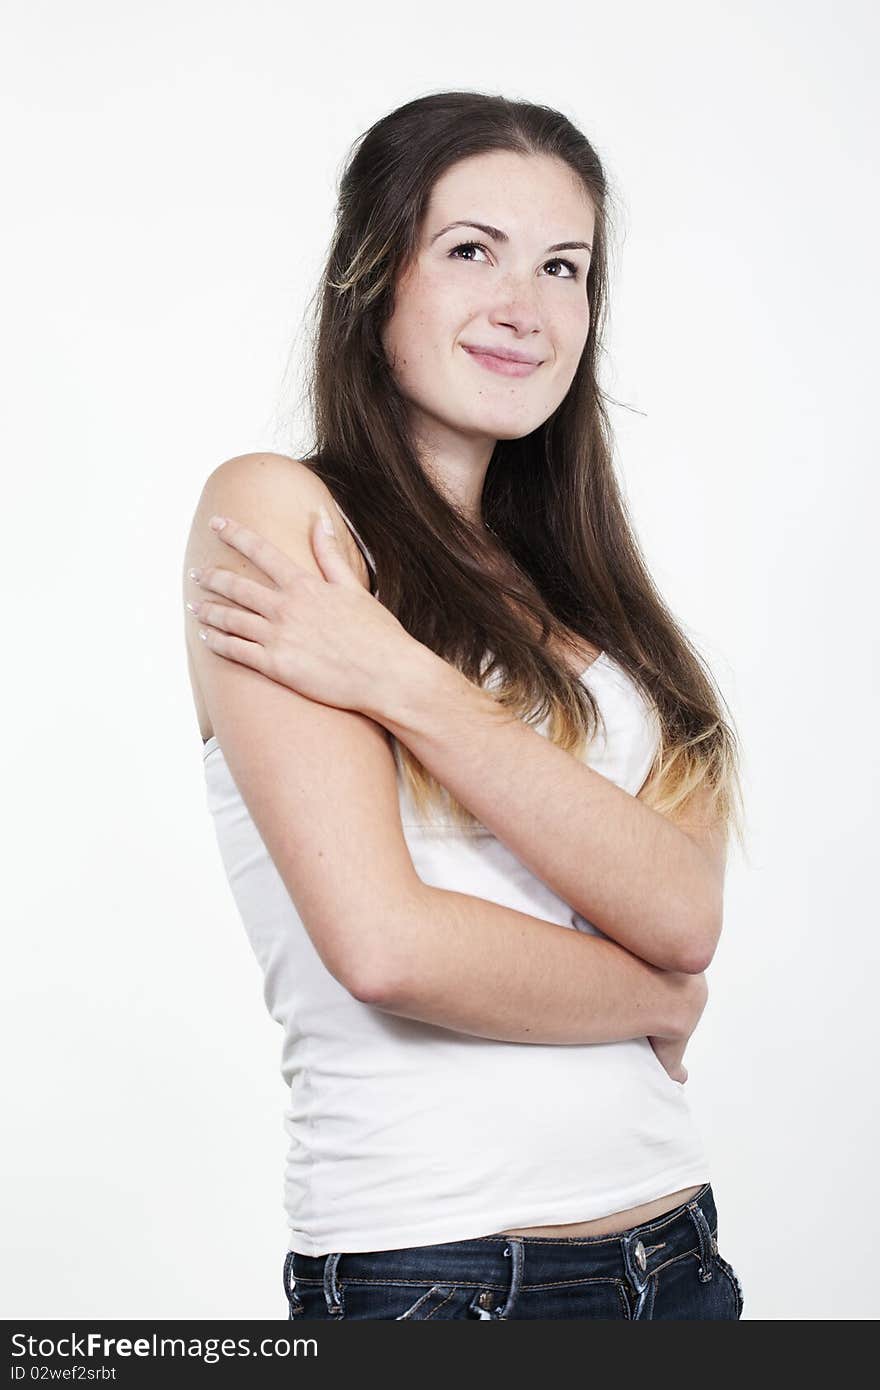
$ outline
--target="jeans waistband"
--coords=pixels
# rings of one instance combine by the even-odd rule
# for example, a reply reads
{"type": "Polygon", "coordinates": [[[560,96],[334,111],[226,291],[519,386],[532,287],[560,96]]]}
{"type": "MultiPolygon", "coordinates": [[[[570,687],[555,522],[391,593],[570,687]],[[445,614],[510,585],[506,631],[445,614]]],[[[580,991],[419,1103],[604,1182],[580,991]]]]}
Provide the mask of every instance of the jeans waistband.
{"type": "Polygon", "coordinates": [[[464,1240],[370,1252],[332,1252],[317,1257],[290,1252],[296,1277],[329,1281],[332,1288],[340,1277],[379,1279],[416,1275],[424,1268],[432,1280],[472,1282],[508,1290],[513,1275],[519,1288],[544,1283],[549,1278],[564,1278],[567,1268],[599,1277],[628,1279],[637,1290],[642,1290],[650,1273],[678,1256],[696,1250],[705,1266],[717,1249],[717,1213],[711,1186],[708,1182],[689,1201],[653,1219],[608,1236],[534,1237],[507,1235],[501,1232],[464,1240]]]}

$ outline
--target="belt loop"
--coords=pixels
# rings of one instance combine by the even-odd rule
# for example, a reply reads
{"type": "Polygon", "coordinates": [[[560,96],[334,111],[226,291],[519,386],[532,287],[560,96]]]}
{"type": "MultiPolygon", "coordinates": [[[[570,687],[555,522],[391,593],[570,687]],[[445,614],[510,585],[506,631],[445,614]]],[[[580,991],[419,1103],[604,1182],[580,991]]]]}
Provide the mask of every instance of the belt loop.
{"type": "Polygon", "coordinates": [[[341,1252],[327,1254],[324,1266],[323,1285],[328,1312],[332,1315],[341,1315],[343,1311],[341,1299],[341,1293],[337,1283],[336,1274],[337,1266],[341,1257],[341,1252]]]}
{"type": "Polygon", "coordinates": [[[521,1288],[524,1263],[524,1255],[523,1236],[512,1236],[508,1238],[504,1253],[511,1257],[511,1277],[507,1297],[503,1305],[494,1314],[495,1319],[505,1319],[509,1317],[521,1288]]]}
{"type": "Polygon", "coordinates": [[[285,1293],[289,1306],[289,1318],[293,1318],[296,1313],[302,1313],[303,1305],[296,1291],[296,1279],[293,1272],[295,1253],[294,1249],[289,1249],[285,1256],[283,1272],[283,1278],[285,1293]]]}
{"type": "Polygon", "coordinates": [[[700,1247],[700,1262],[699,1277],[702,1282],[709,1282],[713,1276],[711,1255],[714,1243],[706,1217],[697,1200],[687,1204],[687,1210],[697,1230],[700,1247]]]}

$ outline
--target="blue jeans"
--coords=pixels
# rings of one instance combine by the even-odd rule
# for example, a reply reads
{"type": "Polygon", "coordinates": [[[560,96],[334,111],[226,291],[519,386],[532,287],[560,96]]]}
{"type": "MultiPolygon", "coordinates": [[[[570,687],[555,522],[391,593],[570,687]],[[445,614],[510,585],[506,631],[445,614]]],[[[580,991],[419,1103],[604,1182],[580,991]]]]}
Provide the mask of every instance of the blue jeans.
{"type": "Polygon", "coordinates": [[[739,1319],[744,1298],[736,1272],[718,1251],[716,1207],[709,1182],[690,1201],[655,1219],[611,1236],[561,1238],[510,1236],[499,1233],[472,1239],[374,1252],[334,1252],[312,1257],[288,1250],[282,1273],[290,1318],[414,1320],[467,1318],[500,1319],[596,1318],[605,1319],[739,1319]]]}

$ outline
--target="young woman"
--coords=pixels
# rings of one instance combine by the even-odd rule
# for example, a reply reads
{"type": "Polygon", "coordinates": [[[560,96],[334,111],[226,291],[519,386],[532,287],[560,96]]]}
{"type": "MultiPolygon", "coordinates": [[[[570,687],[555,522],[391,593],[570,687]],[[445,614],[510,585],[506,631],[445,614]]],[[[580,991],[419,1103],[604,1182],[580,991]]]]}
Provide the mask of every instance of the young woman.
{"type": "Polygon", "coordinates": [[[341,182],[337,225],[321,289],[311,388],[316,447],[303,460],[258,453],[225,461],[205,483],[186,554],[187,644],[211,810],[229,883],[265,978],[266,1004],[284,1030],[282,1072],[290,1090],[285,1200],[291,1234],[282,1272],[291,1318],[739,1318],[740,1282],[719,1249],[708,1158],[689,1111],[683,1051],[708,999],[704,973],[720,935],[726,846],[740,796],[736,741],[708,672],[651,583],[614,475],[608,422],[596,372],[607,287],[608,189],[596,151],[563,115],[545,107],[457,91],[416,99],[382,119],[360,140],[341,182]]]}

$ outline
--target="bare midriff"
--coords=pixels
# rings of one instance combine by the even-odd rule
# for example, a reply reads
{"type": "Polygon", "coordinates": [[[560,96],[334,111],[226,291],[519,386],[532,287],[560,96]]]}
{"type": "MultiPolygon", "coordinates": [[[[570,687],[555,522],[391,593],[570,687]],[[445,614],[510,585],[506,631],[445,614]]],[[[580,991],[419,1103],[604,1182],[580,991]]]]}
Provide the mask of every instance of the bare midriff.
{"type": "Polygon", "coordinates": [[[705,1184],[697,1184],[628,1209],[589,1221],[523,1228],[506,1228],[501,1234],[528,1236],[569,1238],[573,1237],[615,1234],[661,1215],[690,1200],[705,1184]]]}

